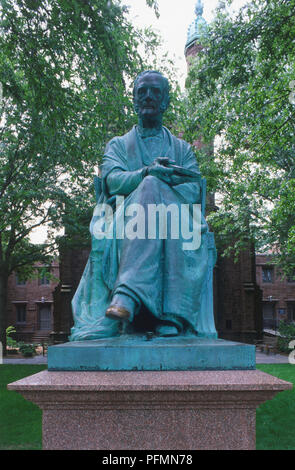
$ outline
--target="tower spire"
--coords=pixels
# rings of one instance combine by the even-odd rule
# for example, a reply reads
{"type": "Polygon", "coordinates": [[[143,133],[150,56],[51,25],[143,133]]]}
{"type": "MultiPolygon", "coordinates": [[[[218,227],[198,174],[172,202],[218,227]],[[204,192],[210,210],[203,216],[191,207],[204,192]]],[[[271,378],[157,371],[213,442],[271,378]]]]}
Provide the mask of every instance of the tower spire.
{"type": "Polygon", "coordinates": [[[195,10],[195,12],[197,16],[201,16],[203,15],[203,11],[204,7],[202,0],[198,0],[196,3],[195,10]]]}
{"type": "Polygon", "coordinates": [[[204,5],[202,0],[197,0],[195,7],[195,10],[196,18],[190,26],[189,26],[188,30],[186,46],[185,47],[185,51],[189,47],[195,42],[200,39],[202,33],[206,32],[208,28],[208,25],[206,21],[203,17],[202,14],[203,16],[204,5]]]}

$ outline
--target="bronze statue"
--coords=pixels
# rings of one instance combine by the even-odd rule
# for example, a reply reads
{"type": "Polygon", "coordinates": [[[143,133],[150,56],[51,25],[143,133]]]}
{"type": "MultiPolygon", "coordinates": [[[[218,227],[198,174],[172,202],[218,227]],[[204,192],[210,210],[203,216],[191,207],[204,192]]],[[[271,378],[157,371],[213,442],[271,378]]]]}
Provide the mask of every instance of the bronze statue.
{"type": "Polygon", "coordinates": [[[70,340],[95,339],[151,330],[158,336],[173,336],[187,334],[216,337],[213,315],[212,298],[212,271],[216,256],[213,234],[209,234],[203,210],[199,220],[199,241],[196,245],[194,238],[196,230],[194,209],[204,201],[203,186],[195,156],[189,144],[173,135],[162,124],[162,117],[169,104],[169,81],[157,71],[148,71],[140,74],[134,84],[134,106],[138,116],[138,124],[122,137],[114,137],[107,145],[101,168],[101,192],[90,227],[92,238],[92,250],[81,281],[72,303],[75,323],[70,340]],[[159,213],[166,216],[165,237],[161,236],[158,228],[148,226],[151,209],[168,209],[159,213]],[[111,220],[102,238],[102,206],[110,208],[111,220]],[[189,241],[180,226],[184,221],[193,240],[189,241]],[[166,223],[169,214],[171,224],[166,223]],[[178,226],[178,238],[174,233],[178,226]]]}

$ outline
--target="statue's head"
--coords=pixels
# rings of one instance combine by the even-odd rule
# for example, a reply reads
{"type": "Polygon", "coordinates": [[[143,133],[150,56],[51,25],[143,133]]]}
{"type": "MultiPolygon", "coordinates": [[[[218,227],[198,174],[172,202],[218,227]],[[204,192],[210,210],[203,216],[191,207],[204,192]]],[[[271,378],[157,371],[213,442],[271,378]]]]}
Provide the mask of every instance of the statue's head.
{"type": "Polygon", "coordinates": [[[143,118],[152,118],[164,113],[168,107],[170,101],[169,92],[169,82],[160,72],[149,70],[139,74],[134,83],[133,93],[134,105],[134,109],[139,116],[143,118]]]}

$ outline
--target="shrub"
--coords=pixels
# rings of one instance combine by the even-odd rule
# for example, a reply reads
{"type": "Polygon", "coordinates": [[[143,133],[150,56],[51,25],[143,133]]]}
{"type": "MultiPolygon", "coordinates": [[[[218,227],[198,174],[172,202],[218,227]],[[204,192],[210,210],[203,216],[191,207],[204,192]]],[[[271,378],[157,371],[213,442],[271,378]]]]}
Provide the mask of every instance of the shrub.
{"type": "Polygon", "coordinates": [[[288,352],[290,351],[289,347],[289,343],[293,340],[295,340],[295,324],[293,323],[287,323],[283,321],[281,321],[279,325],[279,326],[278,330],[281,336],[278,337],[278,343],[277,343],[279,351],[284,352],[288,352]]]}
{"type": "Polygon", "coordinates": [[[6,338],[7,346],[11,348],[16,348],[18,345],[17,341],[10,337],[11,334],[16,332],[16,330],[14,326],[8,326],[6,329],[6,338]]]}
{"type": "Polygon", "coordinates": [[[36,353],[35,346],[32,344],[26,344],[22,343],[19,348],[19,350],[25,358],[26,357],[31,357],[36,353]]]}

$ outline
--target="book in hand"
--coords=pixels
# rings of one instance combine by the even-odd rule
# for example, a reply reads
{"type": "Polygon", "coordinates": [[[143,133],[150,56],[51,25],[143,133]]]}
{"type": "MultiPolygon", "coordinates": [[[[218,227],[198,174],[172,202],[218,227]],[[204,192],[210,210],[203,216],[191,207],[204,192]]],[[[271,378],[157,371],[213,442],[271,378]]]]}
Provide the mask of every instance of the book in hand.
{"type": "Polygon", "coordinates": [[[177,165],[170,164],[169,167],[173,169],[175,175],[184,177],[185,178],[187,182],[200,182],[201,180],[201,174],[198,172],[193,171],[177,165]]]}

